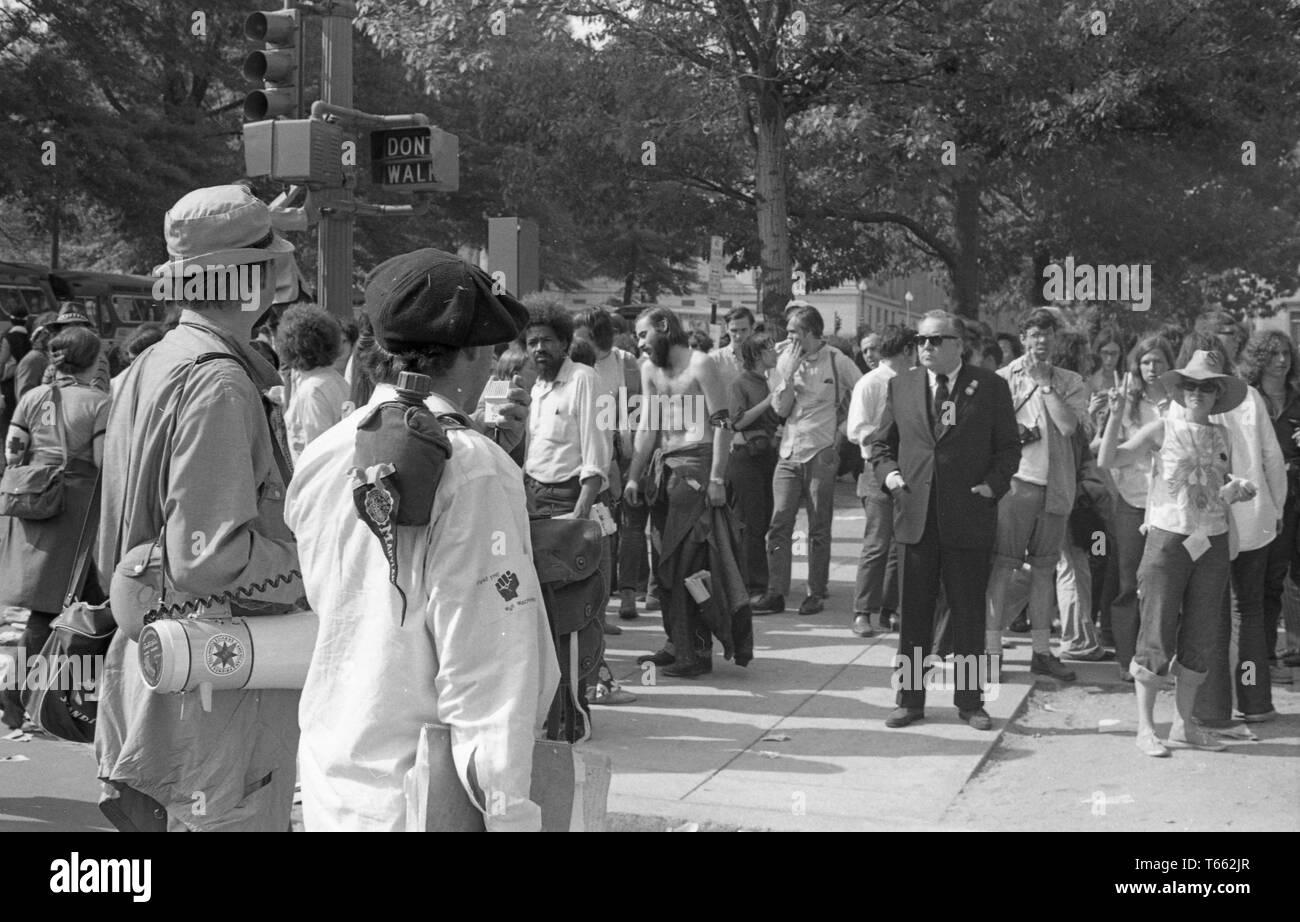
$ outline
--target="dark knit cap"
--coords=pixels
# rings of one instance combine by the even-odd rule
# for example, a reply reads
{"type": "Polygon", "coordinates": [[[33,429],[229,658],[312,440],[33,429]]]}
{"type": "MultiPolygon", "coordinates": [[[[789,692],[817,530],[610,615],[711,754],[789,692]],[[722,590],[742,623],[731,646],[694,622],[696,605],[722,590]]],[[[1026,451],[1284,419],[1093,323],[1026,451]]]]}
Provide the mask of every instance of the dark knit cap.
{"type": "Polygon", "coordinates": [[[487,273],[449,253],[433,249],[421,249],[389,259],[374,270],[367,280],[365,302],[377,342],[389,352],[414,351],[434,344],[458,348],[499,344],[515,339],[528,322],[527,308],[507,293],[493,294],[493,280],[487,273]]]}

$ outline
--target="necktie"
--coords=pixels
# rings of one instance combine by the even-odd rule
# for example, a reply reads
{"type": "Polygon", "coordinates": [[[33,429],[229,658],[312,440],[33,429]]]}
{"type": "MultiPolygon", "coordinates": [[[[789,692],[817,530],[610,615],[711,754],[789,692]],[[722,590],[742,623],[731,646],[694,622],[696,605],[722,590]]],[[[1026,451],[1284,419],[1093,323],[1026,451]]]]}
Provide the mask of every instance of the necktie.
{"type": "Polygon", "coordinates": [[[945,415],[948,411],[947,405],[950,399],[950,394],[948,386],[948,376],[941,374],[936,374],[936,386],[932,416],[933,428],[933,434],[936,441],[940,438],[947,428],[944,422],[945,415]]]}

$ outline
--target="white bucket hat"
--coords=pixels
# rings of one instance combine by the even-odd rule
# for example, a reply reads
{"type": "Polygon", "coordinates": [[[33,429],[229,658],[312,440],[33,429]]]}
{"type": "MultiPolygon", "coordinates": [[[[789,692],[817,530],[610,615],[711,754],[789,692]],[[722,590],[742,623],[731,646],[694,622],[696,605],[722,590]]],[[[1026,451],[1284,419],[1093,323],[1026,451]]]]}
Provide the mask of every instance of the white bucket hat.
{"type": "Polygon", "coordinates": [[[298,273],[292,257],[295,247],[272,229],[270,208],[241,185],[225,185],[197,189],[183,196],[167,213],[164,220],[164,235],[171,260],[153,269],[156,277],[180,276],[188,266],[227,266],[272,261],[276,278],[275,304],[294,301],[298,293],[298,273]]]}

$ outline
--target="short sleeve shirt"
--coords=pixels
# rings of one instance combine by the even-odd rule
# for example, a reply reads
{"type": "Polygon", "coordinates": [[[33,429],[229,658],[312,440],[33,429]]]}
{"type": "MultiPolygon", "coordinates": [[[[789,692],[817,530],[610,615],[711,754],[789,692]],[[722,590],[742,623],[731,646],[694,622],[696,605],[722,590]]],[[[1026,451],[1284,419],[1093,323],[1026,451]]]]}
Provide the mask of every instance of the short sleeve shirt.
{"type": "Polygon", "coordinates": [[[65,427],[69,459],[93,463],[93,438],[105,432],[110,404],[109,395],[94,387],[75,382],[71,377],[58,376],[60,406],[56,412],[52,385],[40,385],[27,392],[18,403],[11,424],[28,432],[32,463],[61,464],[63,460],[57,423],[65,427]]]}

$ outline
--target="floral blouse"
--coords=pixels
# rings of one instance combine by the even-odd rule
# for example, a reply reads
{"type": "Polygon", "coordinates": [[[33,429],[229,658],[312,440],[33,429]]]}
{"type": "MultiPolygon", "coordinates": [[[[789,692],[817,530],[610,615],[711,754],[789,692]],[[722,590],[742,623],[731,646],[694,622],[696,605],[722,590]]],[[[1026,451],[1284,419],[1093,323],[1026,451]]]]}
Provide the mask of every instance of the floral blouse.
{"type": "Polygon", "coordinates": [[[1208,537],[1228,531],[1228,507],[1219,495],[1219,490],[1228,479],[1230,468],[1230,446],[1226,428],[1216,424],[1199,424],[1166,416],[1164,424],[1164,441],[1155,458],[1148,503],[1147,523],[1171,532],[1187,535],[1200,531],[1208,537]]]}

